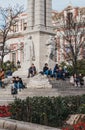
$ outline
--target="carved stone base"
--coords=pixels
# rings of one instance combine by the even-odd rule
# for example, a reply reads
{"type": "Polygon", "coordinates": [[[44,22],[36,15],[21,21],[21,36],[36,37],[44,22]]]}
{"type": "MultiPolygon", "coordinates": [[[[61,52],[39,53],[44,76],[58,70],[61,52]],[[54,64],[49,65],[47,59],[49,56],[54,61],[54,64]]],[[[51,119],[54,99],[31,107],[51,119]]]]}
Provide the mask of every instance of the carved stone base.
{"type": "Polygon", "coordinates": [[[17,77],[18,76],[22,78],[25,77],[23,78],[27,78],[28,74],[28,69],[19,69],[13,73],[13,76],[17,77]]]}
{"type": "Polygon", "coordinates": [[[27,85],[28,88],[52,88],[52,86],[49,82],[48,78],[44,75],[39,74],[31,78],[29,78],[29,83],[27,85]]]}

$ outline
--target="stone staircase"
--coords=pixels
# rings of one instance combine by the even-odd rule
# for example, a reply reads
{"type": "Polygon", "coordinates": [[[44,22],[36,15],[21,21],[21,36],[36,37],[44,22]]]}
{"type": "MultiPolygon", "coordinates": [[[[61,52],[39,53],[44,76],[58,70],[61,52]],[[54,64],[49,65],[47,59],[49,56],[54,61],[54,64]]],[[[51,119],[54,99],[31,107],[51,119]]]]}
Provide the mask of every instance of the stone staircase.
{"type": "MultiPolygon", "coordinates": [[[[31,97],[36,96],[51,96],[49,97],[56,96],[54,97],[59,96],[63,96],[76,95],[80,95],[85,94],[85,87],[84,85],[81,89],[81,87],[77,87],[73,86],[69,83],[69,80],[64,81],[60,80],[50,79],[49,80],[52,85],[52,88],[44,88],[46,89],[42,88],[39,89],[35,88],[29,88],[29,87],[23,90],[18,92],[18,94],[13,97],[13,95],[11,95],[11,89],[10,84],[4,88],[2,88],[4,89],[0,88],[0,105],[4,105],[12,102],[16,97],[19,98],[24,99],[29,96],[31,97]]],[[[30,81],[29,80],[28,78],[23,78],[24,83],[26,84],[30,81]]]]}
{"type": "Polygon", "coordinates": [[[50,83],[51,83],[53,88],[56,89],[57,89],[57,90],[61,95],[62,96],[75,95],[80,95],[85,94],[85,83],[84,86],[80,87],[82,86],[77,87],[72,85],[71,83],[70,85],[69,79],[67,79],[64,81],[62,80],[50,79],[50,83]]]}

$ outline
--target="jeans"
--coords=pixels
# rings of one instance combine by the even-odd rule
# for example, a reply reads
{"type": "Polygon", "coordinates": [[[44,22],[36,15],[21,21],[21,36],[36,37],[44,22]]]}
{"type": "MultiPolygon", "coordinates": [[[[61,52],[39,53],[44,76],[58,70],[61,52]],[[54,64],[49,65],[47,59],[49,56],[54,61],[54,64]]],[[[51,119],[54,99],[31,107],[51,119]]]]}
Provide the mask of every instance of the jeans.
{"type": "Polygon", "coordinates": [[[52,76],[53,74],[52,75],[52,70],[48,70],[43,73],[46,74],[48,77],[48,75],[52,76]]]}
{"type": "Polygon", "coordinates": [[[0,87],[2,87],[2,81],[0,81],[0,87]]]}

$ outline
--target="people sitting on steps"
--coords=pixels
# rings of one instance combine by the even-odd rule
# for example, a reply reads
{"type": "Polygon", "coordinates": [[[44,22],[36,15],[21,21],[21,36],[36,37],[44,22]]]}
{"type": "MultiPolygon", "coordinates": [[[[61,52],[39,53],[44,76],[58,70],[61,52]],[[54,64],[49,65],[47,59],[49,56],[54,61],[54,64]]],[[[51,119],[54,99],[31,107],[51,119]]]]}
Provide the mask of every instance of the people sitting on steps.
{"type": "Polygon", "coordinates": [[[13,77],[12,79],[11,90],[11,94],[14,95],[18,94],[18,92],[25,88],[26,88],[21,78],[19,77],[13,77]]]}
{"type": "Polygon", "coordinates": [[[75,74],[77,73],[73,74],[70,78],[70,83],[76,87],[82,87],[84,84],[84,77],[81,73],[79,74],[75,74]]]}
{"type": "Polygon", "coordinates": [[[43,72],[40,74],[44,74],[48,76],[46,77],[49,77],[59,79],[65,80],[65,73],[62,67],[58,67],[60,66],[57,64],[55,65],[53,70],[50,68],[49,67],[47,63],[46,62],[43,68],[43,72]]]}

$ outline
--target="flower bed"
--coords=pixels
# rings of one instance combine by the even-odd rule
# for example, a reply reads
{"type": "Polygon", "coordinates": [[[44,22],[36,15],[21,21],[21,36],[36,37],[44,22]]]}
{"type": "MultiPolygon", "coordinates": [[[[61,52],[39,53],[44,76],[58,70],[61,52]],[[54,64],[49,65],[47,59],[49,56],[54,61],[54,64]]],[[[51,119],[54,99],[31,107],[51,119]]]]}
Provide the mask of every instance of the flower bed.
{"type": "Polygon", "coordinates": [[[81,122],[79,123],[78,123],[74,125],[61,129],[63,130],[85,130],[85,122],[81,122]]]}
{"type": "Polygon", "coordinates": [[[7,106],[3,105],[4,106],[0,106],[0,117],[10,117],[10,115],[11,115],[9,111],[10,107],[11,106],[7,106]]]}

